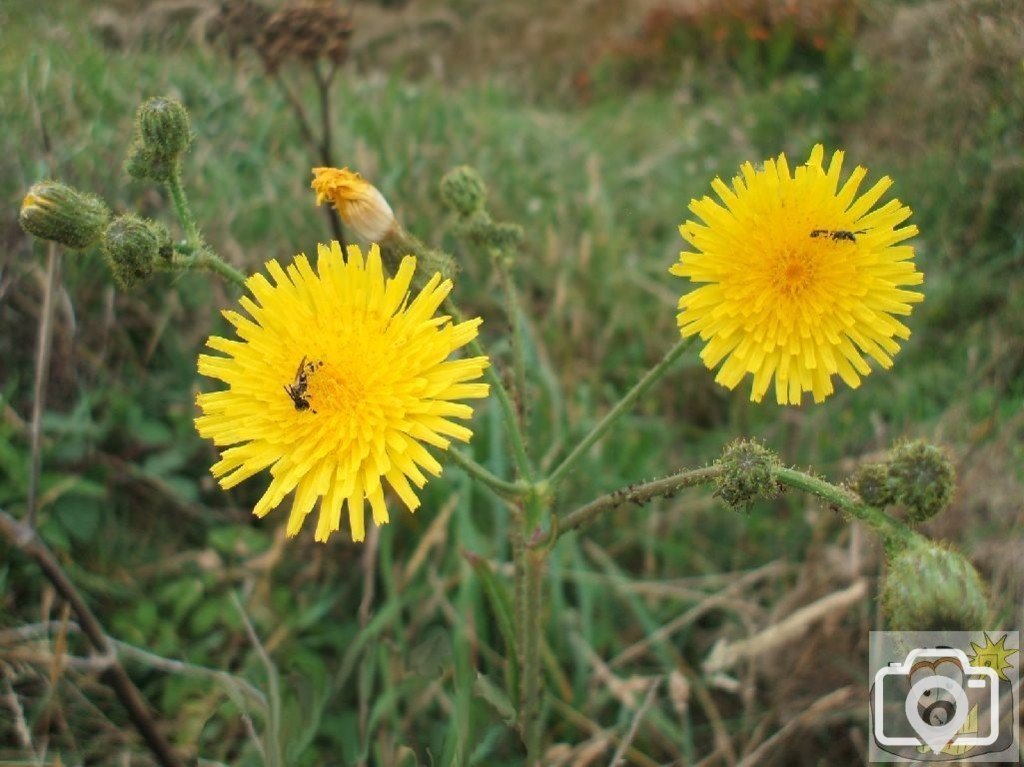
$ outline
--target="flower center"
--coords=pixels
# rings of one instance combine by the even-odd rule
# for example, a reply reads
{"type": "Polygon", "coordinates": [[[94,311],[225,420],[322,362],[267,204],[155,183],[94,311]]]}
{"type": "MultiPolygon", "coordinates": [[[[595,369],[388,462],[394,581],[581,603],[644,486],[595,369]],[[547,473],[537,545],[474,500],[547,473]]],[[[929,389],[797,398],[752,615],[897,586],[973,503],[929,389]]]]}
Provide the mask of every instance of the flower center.
{"type": "Polygon", "coordinates": [[[794,298],[799,296],[807,290],[813,284],[817,271],[817,260],[814,255],[804,250],[787,250],[778,255],[772,271],[772,283],[774,288],[789,297],[794,298]]]}
{"type": "Polygon", "coordinates": [[[359,410],[366,400],[367,393],[364,378],[359,371],[352,369],[345,369],[326,361],[308,375],[308,396],[311,407],[319,412],[351,414],[359,410]]]}

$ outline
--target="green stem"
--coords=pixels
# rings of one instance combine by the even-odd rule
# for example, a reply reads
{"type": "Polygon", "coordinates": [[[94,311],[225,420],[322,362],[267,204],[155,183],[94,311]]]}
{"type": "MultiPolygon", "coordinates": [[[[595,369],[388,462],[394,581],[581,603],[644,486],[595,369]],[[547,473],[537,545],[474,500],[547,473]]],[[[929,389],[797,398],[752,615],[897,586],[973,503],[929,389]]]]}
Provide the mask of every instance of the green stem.
{"type": "Polygon", "coordinates": [[[522,682],[523,690],[522,722],[524,739],[527,749],[527,766],[532,767],[540,766],[541,750],[541,708],[542,686],[540,657],[541,637],[541,593],[542,575],[546,557],[546,548],[529,549],[525,556],[525,612],[523,666],[522,682]]]}
{"type": "MultiPolygon", "coordinates": [[[[500,405],[505,424],[507,437],[511,445],[514,459],[520,476],[529,482],[533,479],[533,471],[525,449],[525,445],[515,412],[507,391],[499,375],[493,365],[489,365],[485,370],[485,376],[492,387],[500,405]]],[[[464,317],[452,300],[447,298],[444,305],[445,310],[452,318],[455,323],[460,323],[464,321],[464,317]]],[[[468,345],[468,351],[475,356],[487,356],[484,351],[478,339],[474,338],[468,345]]]]}
{"type": "Polygon", "coordinates": [[[166,184],[178,217],[184,231],[188,243],[196,252],[200,249],[202,244],[195,220],[191,212],[182,184],[180,166],[180,162],[176,162],[173,170],[166,184]]]}
{"type": "Polygon", "coordinates": [[[530,491],[530,486],[522,482],[513,483],[503,480],[495,475],[465,454],[454,448],[447,452],[454,462],[471,476],[489,487],[497,494],[505,498],[517,498],[523,496],[530,491]]]}
{"type": "Polygon", "coordinates": [[[510,260],[502,251],[495,251],[492,257],[502,280],[506,305],[506,313],[512,332],[511,342],[513,358],[514,390],[520,427],[523,431],[524,437],[528,437],[528,431],[526,415],[527,399],[525,366],[525,355],[517,292],[511,269],[510,260]]]}
{"type": "Polygon", "coordinates": [[[553,489],[585,454],[621,416],[625,414],[668,370],[671,366],[690,346],[694,342],[696,335],[689,338],[681,338],[654,367],[649,370],[643,377],[604,417],[583,439],[551,474],[548,480],[553,489]]]}
{"type": "Polygon", "coordinates": [[[246,277],[244,273],[227,263],[211,251],[204,248],[191,257],[185,268],[204,270],[215,273],[243,288],[245,287],[246,277]]]}
{"type": "Polygon", "coordinates": [[[629,485],[597,499],[575,510],[564,517],[555,533],[558,537],[588,524],[605,511],[612,511],[630,503],[640,505],[653,498],[672,494],[681,489],[707,483],[722,473],[722,467],[718,465],[683,471],[651,482],[629,485]]]}
{"type": "Polygon", "coordinates": [[[917,533],[899,521],[890,517],[881,510],[866,504],[853,492],[801,471],[789,468],[777,468],[774,473],[776,480],[783,484],[814,494],[831,503],[864,522],[881,536],[885,541],[906,545],[918,537],[917,533]]]}

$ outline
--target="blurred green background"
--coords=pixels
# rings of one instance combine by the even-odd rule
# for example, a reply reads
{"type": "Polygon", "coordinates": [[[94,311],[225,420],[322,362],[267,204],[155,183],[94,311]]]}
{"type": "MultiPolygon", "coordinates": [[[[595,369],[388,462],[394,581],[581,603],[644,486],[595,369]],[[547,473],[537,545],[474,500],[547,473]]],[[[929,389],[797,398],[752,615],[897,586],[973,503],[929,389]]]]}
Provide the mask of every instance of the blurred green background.
{"type": "MultiPolygon", "coordinates": [[[[348,60],[333,87],[334,156],[378,185],[407,229],[459,258],[456,300],[485,319],[482,338],[500,365],[509,355],[499,285],[488,258],[456,241],[437,189],[448,168],[469,163],[486,179],[493,216],[522,224],[528,236],[515,265],[528,318],[533,453],[555,461],[673,344],[680,280],[667,274],[683,243],[676,229],[713,177],[782,152],[799,162],[818,141],[896,182],[893,193],[912,208],[926,300],[908,321],[913,333],[890,372],[875,371],[861,387],[797,409],[748,403],[749,381],[730,393],[691,355],[590,455],[557,503],[564,512],[624,484],[711,461],[736,436],[760,437],[787,461],[839,481],[901,437],[923,437],[948,447],[960,474],[955,506],[924,529],[962,548],[990,583],[996,625],[1024,623],[1024,460],[1024,6],[1016,0],[738,0],[699,2],[413,0],[355,4],[348,60]]],[[[503,506],[452,466],[428,487],[416,516],[400,514],[367,545],[283,538],[283,512],[257,522],[249,513],[264,476],[225,494],[208,475],[215,451],[193,431],[196,354],[236,295],[213,277],[192,274],[119,292],[97,252],[62,257],[43,428],[39,529],[113,636],[161,657],[237,674],[265,690],[267,677],[232,599],[237,594],[281,676],[289,765],[521,764],[519,739],[473,688],[477,670],[501,680],[505,650],[465,551],[498,563],[508,560],[503,506]]],[[[793,492],[740,516],[699,489],[614,515],[558,544],[549,572],[547,744],[550,764],[606,764],[629,728],[648,683],[661,685],[632,740],[626,764],[737,764],[794,715],[837,688],[851,687],[856,697],[771,744],[757,764],[852,764],[864,761],[867,630],[881,627],[873,588],[883,567],[878,543],[819,504],[793,492]],[[779,659],[743,665],[731,680],[702,679],[697,671],[717,638],[741,639],[861,575],[873,585],[862,606],[826,621],[779,659]]],[[[244,272],[315,248],[331,234],[308,186],[317,157],[306,146],[278,83],[244,47],[231,56],[218,4],[205,2],[4,2],[0,7],[0,407],[0,508],[21,517],[29,478],[29,432],[45,255],[17,226],[18,205],[30,184],[51,176],[104,197],[116,212],[133,210],[174,224],[164,192],[123,172],[135,108],[147,96],[174,95],[191,110],[195,142],[185,161],[185,185],[208,242],[244,272]]],[[[24,758],[12,705],[18,704],[37,750],[64,764],[148,764],[150,758],[118,704],[81,657],[87,648],[73,632],[60,653],[51,642],[62,608],[31,562],[0,544],[0,758],[24,758]]],[[[167,669],[152,658],[126,656],[125,662],[188,763],[261,765],[237,697],[203,671],[167,669]]],[[[496,405],[478,408],[472,452],[493,471],[508,476],[496,405]]],[[[279,71],[315,116],[316,89],[297,64],[279,71]]]]}

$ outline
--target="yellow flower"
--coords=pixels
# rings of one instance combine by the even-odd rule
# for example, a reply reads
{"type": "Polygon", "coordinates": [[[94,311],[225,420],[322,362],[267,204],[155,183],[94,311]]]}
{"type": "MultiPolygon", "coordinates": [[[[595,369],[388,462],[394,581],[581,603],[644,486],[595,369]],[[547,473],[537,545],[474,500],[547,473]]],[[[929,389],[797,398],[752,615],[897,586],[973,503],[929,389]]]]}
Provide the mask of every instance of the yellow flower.
{"type": "Polygon", "coordinates": [[[683,337],[698,333],[707,343],[700,356],[710,370],[724,361],[715,380],[732,390],[749,373],[753,375],[751,401],[760,402],[774,377],[776,398],[780,404],[799,404],[806,390],[819,402],[833,392],[832,376],[837,374],[853,389],[871,370],[863,355],[868,355],[888,370],[899,347],[894,338],[908,339],[911,331],[892,315],[910,315],[911,304],[923,301],[923,294],[900,288],[923,283],[923,274],[915,270],[912,246],[898,244],[919,233],[915,225],[900,227],[912,211],[895,199],[871,210],[893,182],[886,176],[858,197],[856,192],[867,171],[858,166],[840,187],[843,152],[835,151],[826,171],[823,167],[823,146],[815,145],[806,164],[791,173],[784,154],[756,169],[746,162],[730,187],[717,178],[711,185],[723,202],[706,197],[691,201],[689,208],[701,221],[687,220],[679,230],[694,251],[684,251],[670,272],[703,285],[679,298],[678,324],[683,337]]]}
{"type": "Polygon", "coordinates": [[[316,202],[318,206],[326,200],[334,205],[345,224],[350,225],[358,236],[370,242],[380,242],[397,229],[397,222],[390,206],[379,190],[367,181],[358,173],[345,168],[340,169],[321,167],[313,169],[314,177],[311,186],[316,192],[316,202]]]}
{"type": "Polygon", "coordinates": [[[346,261],[337,242],[319,247],[316,273],[302,254],[285,270],[273,259],[265,265],[274,283],[258,273],[246,281],[253,297],[239,300],[248,317],[234,311],[224,312],[240,340],[210,337],[206,345],[226,356],[200,355],[199,373],[226,382],[228,389],[199,395],[196,401],[203,414],[195,420],[199,434],[226,448],[211,471],[227,489],[268,467],[273,480],[253,511],[261,518],[295,490],[287,531],[294,536],[319,500],[316,540],[324,541],[340,527],[342,507],[346,502],[353,541],[364,539],[364,501],[369,501],[376,525],[388,522],[383,479],[411,512],[420,504],[415,490],[426,483],[424,472],[439,476],[442,467],[423,445],[447,449],[450,437],[467,442],[472,432],[451,419],[470,419],[473,408],[456,400],[485,397],[489,386],[475,382],[489,363],[486,357],[447,359],[477,335],[480,318],[456,324],[435,313],[453,286],[436,274],[414,298],[409,291],[417,259],[405,256],[394,277],[386,280],[378,248],[374,245],[365,259],[357,246],[349,246],[346,261]]]}

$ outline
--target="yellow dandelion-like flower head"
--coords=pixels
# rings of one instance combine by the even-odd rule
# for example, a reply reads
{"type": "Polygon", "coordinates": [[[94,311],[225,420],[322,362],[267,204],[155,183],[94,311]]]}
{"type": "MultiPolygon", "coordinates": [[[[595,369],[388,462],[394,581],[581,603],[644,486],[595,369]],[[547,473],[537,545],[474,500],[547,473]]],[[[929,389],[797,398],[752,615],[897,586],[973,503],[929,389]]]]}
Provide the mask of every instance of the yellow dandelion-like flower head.
{"type": "Polygon", "coordinates": [[[874,207],[893,182],[886,176],[858,197],[857,191],[867,172],[860,166],[840,185],[843,152],[835,152],[826,170],[823,165],[824,147],[816,145],[807,162],[791,172],[784,154],[756,169],[746,162],[730,187],[717,178],[711,185],[722,202],[706,197],[691,201],[689,209],[701,221],[687,220],[679,231],[694,250],[682,252],[671,273],[703,284],[679,299],[678,323],[683,337],[698,333],[707,342],[700,356],[710,370],[722,363],[715,380],[731,390],[749,373],[753,376],[751,401],[761,401],[774,377],[777,402],[797,405],[806,391],[819,403],[833,391],[832,377],[837,374],[853,389],[871,372],[865,354],[888,369],[899,346],[894,338],[907,339],[911,331],[893,315],[908,315],[924,295],[902,288],[923,283],[923,274],[915,269],[913,247],[901,243],[919,233],[915,225],[900,227],[912,211],[896,199],[874,207]]]}
{"type": "Polygon", "coordinates": [[[316,205],[327,201],[334,205],[344,222],[353,228],[358,235],[369,242],[380,242],[398,226],[390,205],[379,190],[358,173],[345,168],[340,169],[325,167],[313,168],[314,178],[310,187],[316,192],[316,205]]]}
{"type": "Polygon", "coordinates": [[[316,272],[303,254],[284,270],[274,259],[265,264],[272,281],[259,272],[246,281],[252,296],[239,300],[248,317],[234,311],[223,312],[238,334],[237,341],[211,336],[206,345],[223,355],[200,355],[199,373],[226,382],[228,389],[198,395],[197,430],[224,450],[211,471],[227,489],[268,467],[273,480],[253,511],[261,518],[295,491],[286,532],[294,536],[319,501],[316,539],[323,542],[340,527],[342,507],[347,503],[352,539],[358,541],[364,538],[364,502],[368,500],[377,526],[388,522],[384,480],[411,512],[420,505],[415,488],[423,488],[427,474],[439,475],[442,467],[423,445],[446,449],[453,438],[467,442],[472,432],[452,419],[470,419],[473,409],[458,400],[486,397],[489,386],[476,382],[489,363],[486,357],[448,359],[477,335],[480,318],[453,325],[449,316],[434,316],[453,285],[436,274],[414,298],[409,291],[417,259],[406,255],[393,278],[386,278],[378,248],[373,246],[365,259],[357,246],[349,246],[346,260],[337,242],[319,247],[316,272]]]}

